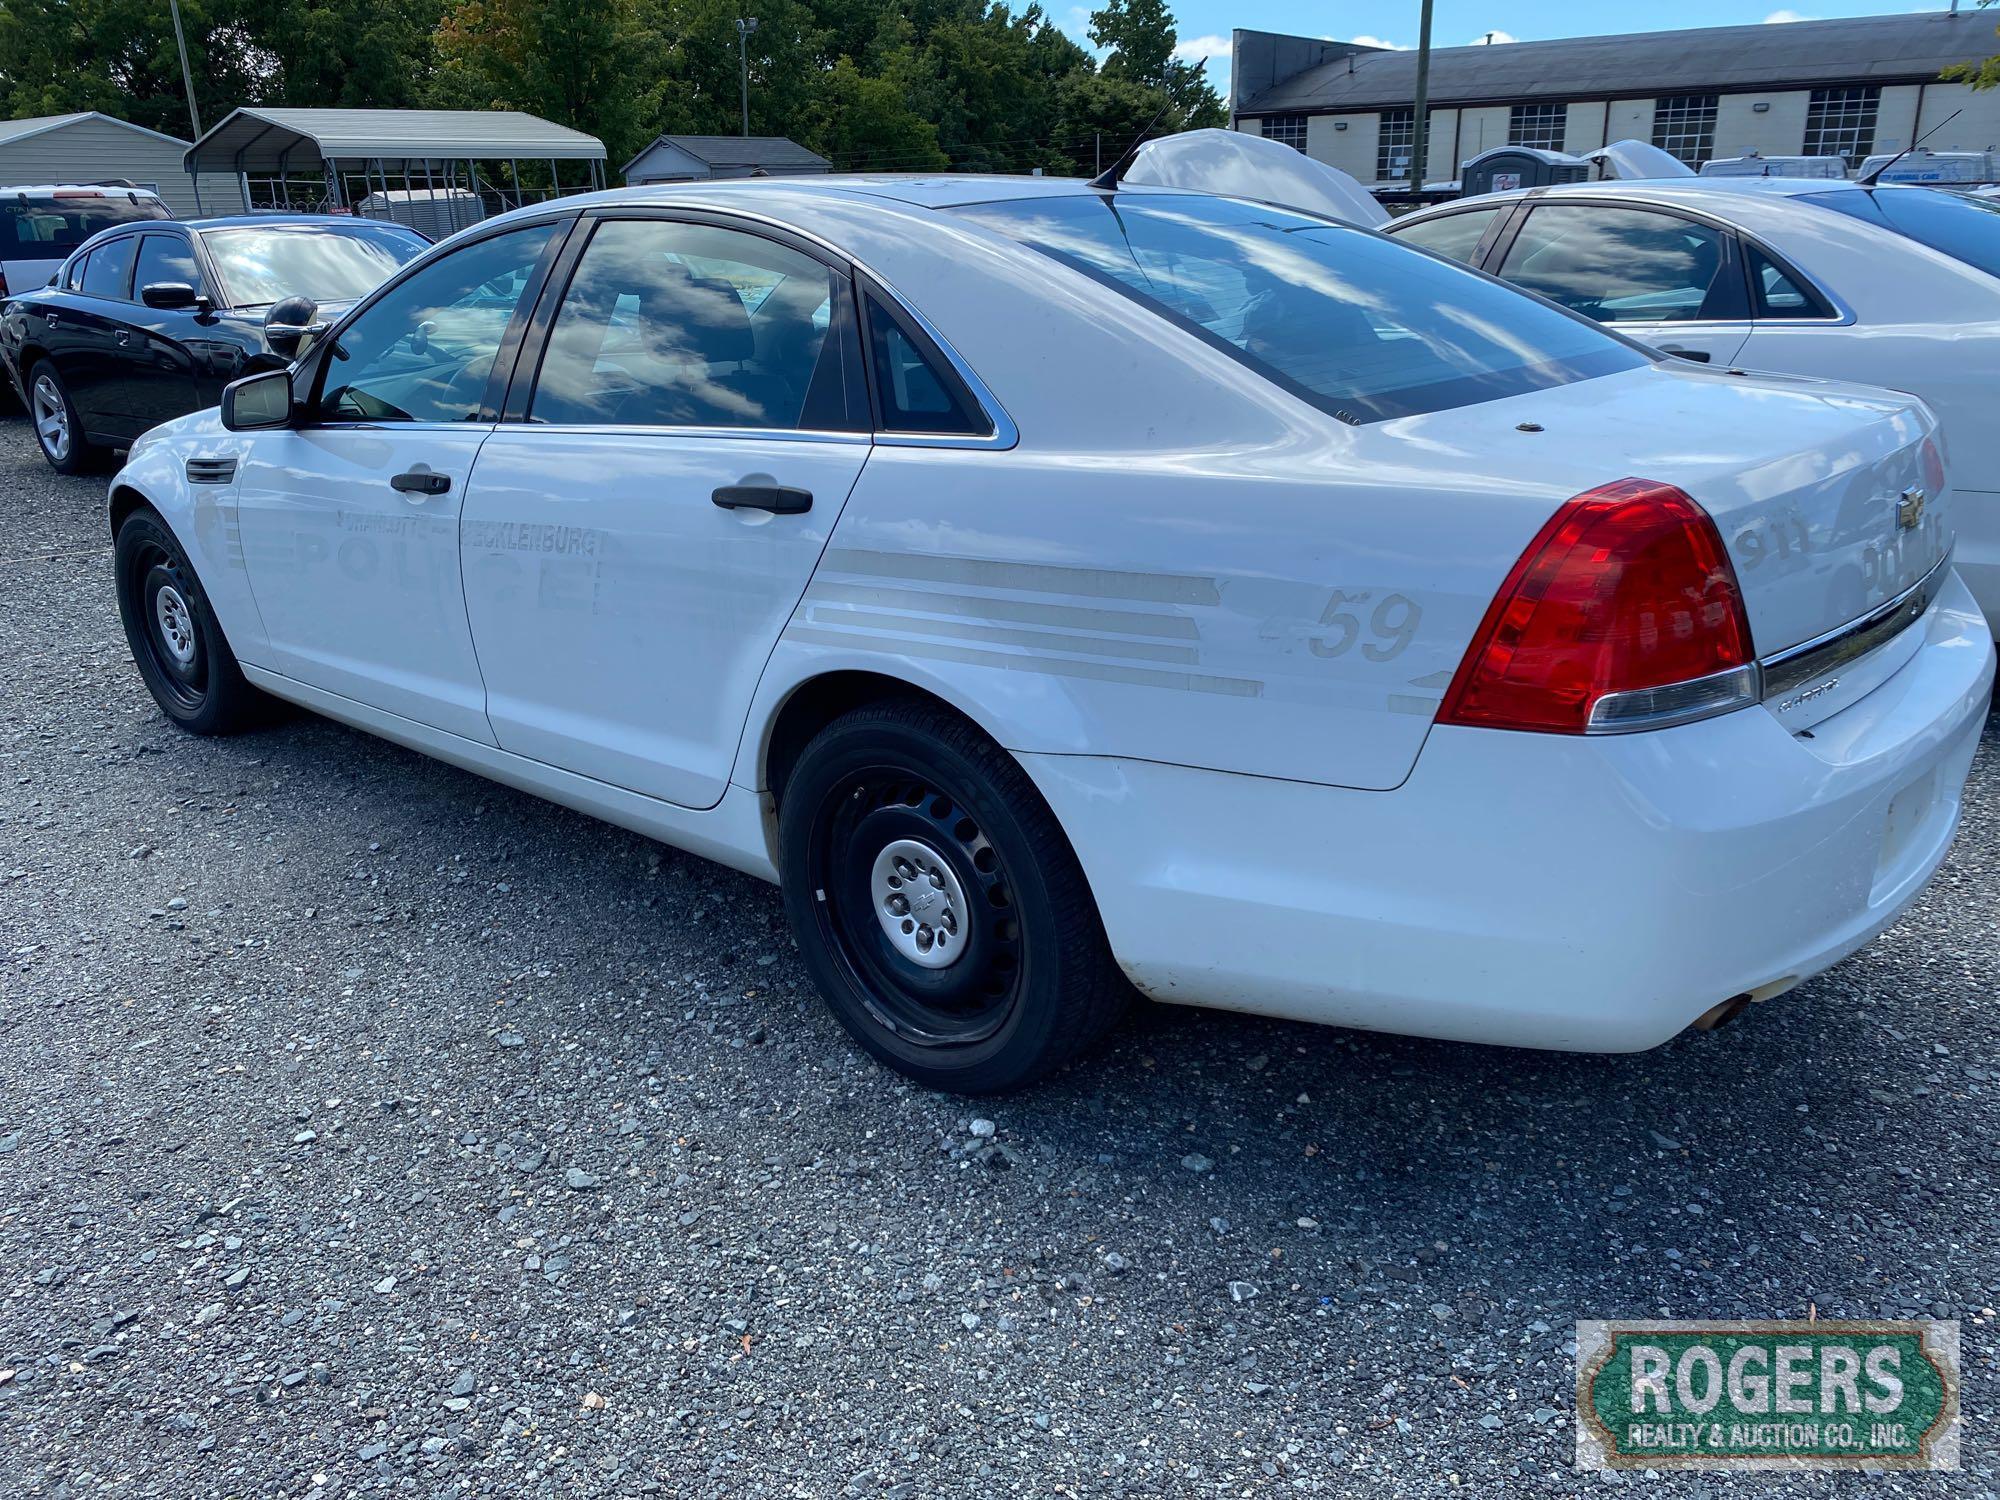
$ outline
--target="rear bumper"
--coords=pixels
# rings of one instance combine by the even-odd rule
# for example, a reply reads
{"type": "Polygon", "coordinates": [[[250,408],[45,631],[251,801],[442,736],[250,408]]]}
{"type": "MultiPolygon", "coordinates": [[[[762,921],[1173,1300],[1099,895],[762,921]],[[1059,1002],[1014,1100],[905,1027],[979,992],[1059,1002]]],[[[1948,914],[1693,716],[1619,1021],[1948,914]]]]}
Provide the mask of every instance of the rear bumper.
{"type": "Polygon", "coordinates": [[[1918,895],[1947,853],[1995,678],[1992,635],[1963,582],[1953,579],[1924,620],[1925,645],[1880,687],[1797,738],[1761,707],[1654,733],[1589,739],[1438,726],[1403,788],[1369,793],[1097,757],[1022,756],[1070,835],[1091,879],[1115,954],[1130,977],[1154,998],[1418,1035],[1569,1050],[1634,1051],[1665,1041],[1709,1008],[1740,993],[1773,994],[1835,963],[1888,927],[1918,895]]]}
{"type": "Polygon", "coordinates": [[[1956,566],[1987,619],[1996,639],[2000,639],[2000,493],[1960,490],[1955,493],[1956,566]]]}

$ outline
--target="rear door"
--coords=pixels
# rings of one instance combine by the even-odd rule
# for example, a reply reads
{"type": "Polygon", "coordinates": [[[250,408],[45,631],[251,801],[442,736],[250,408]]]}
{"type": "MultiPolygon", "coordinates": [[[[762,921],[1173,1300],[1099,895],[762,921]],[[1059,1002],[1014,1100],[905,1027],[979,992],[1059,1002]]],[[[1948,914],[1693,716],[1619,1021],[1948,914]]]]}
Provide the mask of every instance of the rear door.
{"type": "Polygon", "coordinates": [[[478,455],[463,528],[467,610],[487,687],[487,712],[500,746],[578,774],[691,807],[711,807],[722,798],[757,678],[804,589],[871,448],[848,271],[789,237],[724,220],[651,214],[597,219],[569,274],[555,277],[535,325],[548,329],[541,348],[525,350],[503,422],[478,455]]]}
{"type": "Polygon", "coordinates": [[[1487,267],[1506,279],[1673,355],[1719,366],[1732,365],[1750,333],[1746,288],[1736,236],[1725,229],[1661,209],[1592,201],[1535,201],[1503,250],[1498,265],[1487,267]]]}
{"type": "Polygon", "coordinates": [[[122,407],[119,389],[132,337],[128,319],[131,310],[132,280],[138,244],[136,233],[111,238],[92,248],[75,295],[48,315],[52,338],[48,349],[88,432],[95,438],[124,440],[137,435],[122,407]]]}

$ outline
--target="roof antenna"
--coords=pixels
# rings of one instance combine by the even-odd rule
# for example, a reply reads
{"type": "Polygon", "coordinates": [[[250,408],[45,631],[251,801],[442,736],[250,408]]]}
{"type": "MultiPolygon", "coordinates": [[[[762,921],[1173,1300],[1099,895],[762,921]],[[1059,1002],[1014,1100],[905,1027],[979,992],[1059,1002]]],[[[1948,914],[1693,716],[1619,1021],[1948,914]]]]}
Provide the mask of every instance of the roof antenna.
{"type": "MultiPolygon", "coordinates": [[[[1137,152],[1173,102],[1172,98],[1163,91],[1162,103],[1125,151],[1103,172],[1088,182],[1090,187],[1104,191],[1115,191],[1123,175],[1135,157],[1137,152]]],[[[1195,66],[1190,77],[1199,78],[1205,71],[1207,59],[1203,58],[1195,66]]]]}
{"type": "Polygon", "coordinates": [[[1958,117],[1963,110],[1956,110],[1902,150],[1889,158],[1876,168],[1856,179],[1858,186],[1874,187],[1887,169],[1919,147],[1940,129],[1958,117]]]}

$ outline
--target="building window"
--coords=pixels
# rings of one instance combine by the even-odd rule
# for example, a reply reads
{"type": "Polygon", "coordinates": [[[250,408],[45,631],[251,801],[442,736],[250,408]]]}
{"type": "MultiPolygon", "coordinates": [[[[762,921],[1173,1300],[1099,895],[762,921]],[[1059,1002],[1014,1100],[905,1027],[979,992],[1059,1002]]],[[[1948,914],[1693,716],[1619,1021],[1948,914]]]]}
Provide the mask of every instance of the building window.
{"type": "Polygon", "coordinates": [[[1510,145],[1560,151],[1563,147],[1567,108],[1565,103],[1516,104],[1511,108],[1508,140],[1510,145]]]}
{"type": "Polygon", "coordinates": [[[1376,177],[1379,182],[1411,180],[1411,163],[1414,147],[1414,107],[1401,107],[1381,111],[1378,120],[1378,141],[1376,177]]]}
{"type": "Polygon", "coordinates": [[[1286,114],[1263,117],[1261,124],[1261,132],[1264,137],[1289,145],[1303,153],[1306,149],[1306,116],[1302,114],[1286,114]]]}
{"type": "Polygon", "coordinates": [[[1668,152],[1690,167],[1697,168],[1713,155],[1718,100],[1715,94],[1663,96],[1656,100],[1652,144],[1668,152]]]}
{"type": "Polygon", "coordinates": [[[1803,148],[1807,156],[1843,156],[1852,167],[1873,152],[1880,95],[1879,86],[1858,86],[1811,90],[1803,148]]]}

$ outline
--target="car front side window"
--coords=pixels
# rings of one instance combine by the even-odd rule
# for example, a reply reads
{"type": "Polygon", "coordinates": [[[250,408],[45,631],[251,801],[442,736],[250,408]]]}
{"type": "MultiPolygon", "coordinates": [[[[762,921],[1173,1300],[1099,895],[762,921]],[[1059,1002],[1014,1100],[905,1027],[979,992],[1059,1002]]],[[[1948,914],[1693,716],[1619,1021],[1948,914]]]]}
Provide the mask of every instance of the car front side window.
{"type": "Polygon", "coordinates": [[[578,264],[553,325],[527,417],[531,422],[558,425],[839,429],[849,427],[849,364],[840,347],[848,326],[844,278],[811,255],[761,236],[715,225],[651,219],[605,221],[596,231],[578,264]]]}
{"type": "Polygon", "coordinates": [[[463,422],[479,419],[493,366],[507,329],[536,284],[539,264],[560,226],[546,222],[491,236],[429,263],[384,294],[339,331],[322,364],[322,387],[312,406],[316,420],[326,422],[463,422]]]}
{"type": "Polygon", "coordinates": [[[1507,254],[1500,273],[1505,279],[1591,318],[1606,323],[1686,322],[1728,316],[1719,306],[1729,260],[1725,235],[1719,230],[1660,212],[1585,204],[1541,204],[1533,208],[1507,254]]]}
{"type": "Polygon", "coordinates": [[[142,292],[148,286],[163,284],[183,284],[192,288],[198,296],[206,292],[199,266],[187,240],[176,234],[150,233],[142,236],[134,282],[135,291],[142,292]]]}

